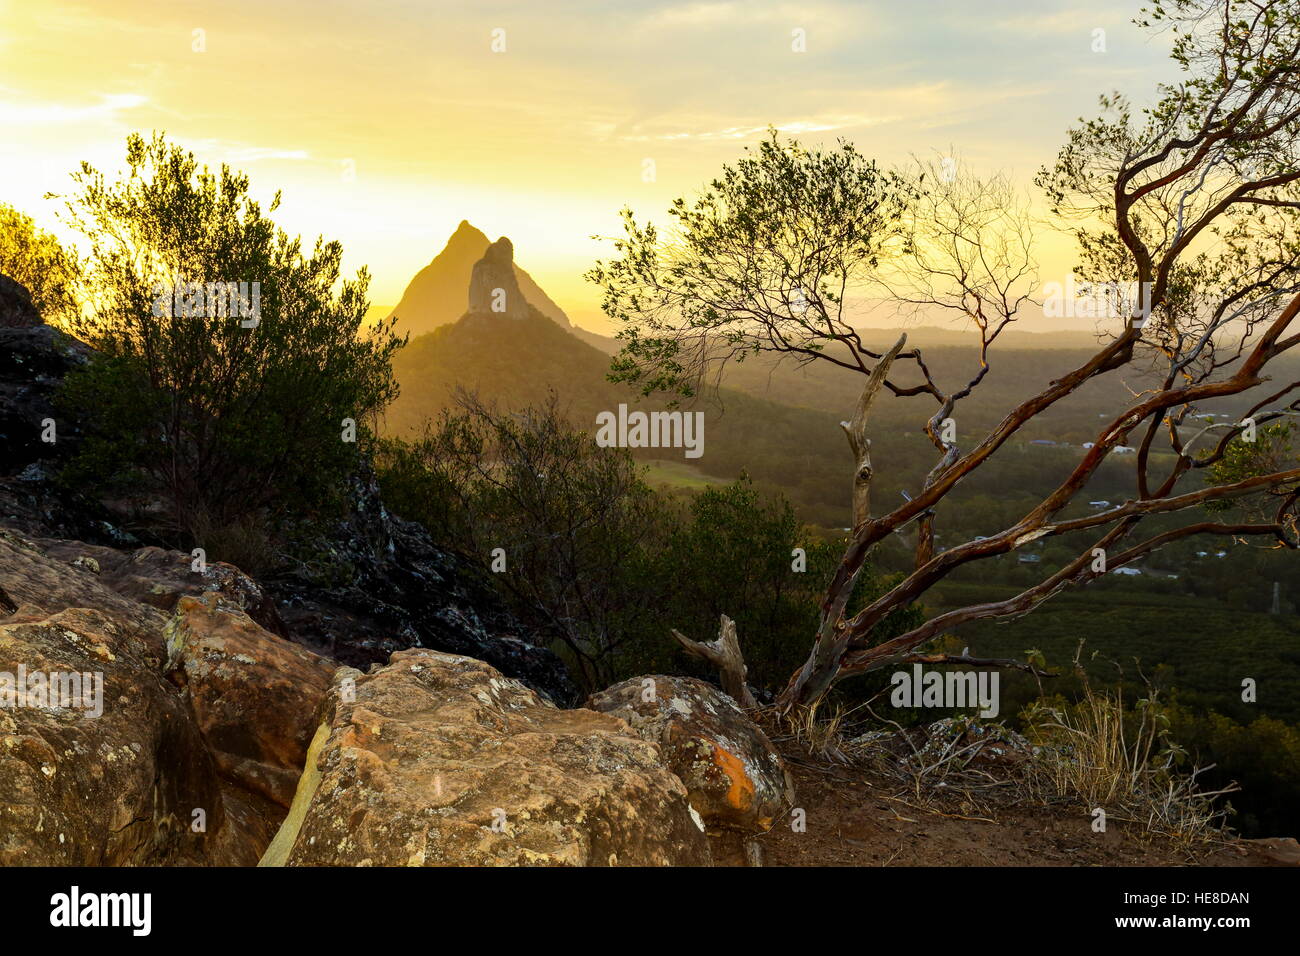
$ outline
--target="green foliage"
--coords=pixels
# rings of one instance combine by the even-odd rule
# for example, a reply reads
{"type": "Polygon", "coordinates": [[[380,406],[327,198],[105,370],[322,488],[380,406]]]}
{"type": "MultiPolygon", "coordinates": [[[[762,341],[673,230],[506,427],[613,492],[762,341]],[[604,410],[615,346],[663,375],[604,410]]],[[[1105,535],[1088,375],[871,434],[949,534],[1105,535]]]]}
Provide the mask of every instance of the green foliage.
{"type": "MultiPolygon", "coordinates": [[[[697,641],[715,638],[722,613],[736,621],[738,636],[754,685],[778,689],[805,657],[816,628],[819,596],[839,556],[828,542],[810,538],[798,524],[793,509],[784,496],[764,497],[747,476],[726,485],[707,489],[689,498],[685,517],[668,540],[664,560],[676,583],[668,608],[676,627],[697,641]],[[804,548],[806,570],[795,571],[795,548],[804,548]]],[[[701,664],[681,661],[701,673],[701,664]]]]}
{"type": "MultiPolygon", "coordinates": [[[[654,556],[663,535],[664,510],[626,451],[602,448],[568,425],[554,401],[514,414],[499,412],[466,396],[459,412],[447,413],[415,443],[386,442],[380,458],[380,478],[387,502],[394,510],[427,526],[439,540],[481,563],[517,615],[544,640],[568,657],[585,689],[597,690],[611,682],[636,644],[648,640],[649,612],[666,583],[660,579],[654,556]],[[494,567],[494,550],[503,550],[494,567]]],[[[666,643],[669,634],[663,629],[656,639],[666,643]]]]}
{"type": "Polygon", "coordinates": [[[603,289],[603,310],[621,326],[622,351],[612,362],[611,380],[633,384],[646,395],[661,391],[690,397],[717,361],[739,360],[762,351],[796,352],[811,358],[831,344],[843,345],[857,338],[843,311],[846,286],[875,267],[884,249],[901,240],[900,220],[911,190],[899,176],[882,171],[845,140],[832,150],[808,149],[771,131],[752,153],[724,168],[693,203],[678,197],[668,211],[676,229],[662,240],[654,224],[638,225],[631,210],[623,210],[625,236],[613,243],[620,258],[596,264],[586,277],[603,289]]]}
{"type": "Polygon", "coordinates": [[[42,318],[50,324],[69,325],[79,312],[79,295],[80,269],[75,250],[67,252],[54,236],[37,227],[33,219],[9,205],[0,203],[0,273],[9,276],[27,288],[42,318]]]}
{"type": "Polygon", "coordinates": [[[318,239],[310,251],[277,227],[250,196],[248,178],[224,166],[216,173],[197,166],[194,156],[157,135],[150,141],[134,134],[127,139],[127,173],[113,181],[86,164],[73,177],[77,189],[66,201],[68,220],[91,240],[86,276],[90,308],[73,329],[100,352],[95,362],[67,379],[60,408],[85,435],[65,478],[85,488],[162,497],[173,527],[189,538],[260,515],[271,522],[291,510],[302,516],[328,505],[343,476],[356,465],[358,444],[342,441],[346,418],[357,423],[359,442],[366,440],[366,423],[396,396],[390,357],[402,343],[386,325],[363,332],[368,273],[340,283],[341,244],[318,239]],[[211,283],[247,283],[243,311],[217,296],[211,283]],[[254,307],[252,283],[260,283],[260,310],[254,307]]]}
{"type": "MultiPolygon", "coordinates": [[[[1242,434],[1238,434],[1225,446],[1223,457],[1207,469],[1206,483],[1215,486],[1236,483],[1252,477],[1270,474],[1294,468],[1297,461],[1297,453],[1292,441],[1294,426],[1287,421],[1262,426],[1256,430],[1253,441],[1246,441],[1242,434]]],[[[1252,499],[1247,505],[1239,501],[1219,500],[1205,503],[1205,510],[1212,513],[1225,512],[1244,507],[1258,511],[1258,501],[1252,499]]]]}
{"type": "Polygon", "coordinates": [[[1300,729],[1271,717],[1261,716],[1247,722],[1237,721],[1213,711],[1205,712],[1176,703],[1169,709],[1172,732],[1198,765],[1209,768],[1201,778],[1207,788],[1216,789],[1234,781],[1243,788],[1230,800],[1237,813],[1232,821],[1233,827],[1247,837],[1264,837],[1294,833],[1297,826],[1296,807],[1300,806],[1300,729]]]}
{"type": "MultiPolygon", "coordinates": [[[[688,496],[657,493],[644,482],[644,470],[625,450],[602,448],[568,422],[554,401],[509,415],[462,396],[460,410],[445,415],[416,442],[385,441],[380,459],[380,477],[386,500],[396,512],[425,524],[441,542],[465,553],[491,572],[494,548],[505,549],[505,570],[488,575],[518,617],[572,663],[585,690],[598,690],[619,679],[656,671],[689,671],[711,679],[717,676],[678,648],[668,633],[673,627],[700,641],[714,639],[722,613],[734,619],[753,685],[779,689],[806,655],[817,625],[819,600],[844,542],[819,537],[800,525],[784,496],[764,494],[747,477],[688,496]],[[795,548],[804,548],[804,570],[796,570],[795,548]]],[[[863,574],[857,599],[861,603],[880,593],[885,583],[863,574]]],[[[917,615],[908,610],[883,625],[894,634],[917,615]]]]}

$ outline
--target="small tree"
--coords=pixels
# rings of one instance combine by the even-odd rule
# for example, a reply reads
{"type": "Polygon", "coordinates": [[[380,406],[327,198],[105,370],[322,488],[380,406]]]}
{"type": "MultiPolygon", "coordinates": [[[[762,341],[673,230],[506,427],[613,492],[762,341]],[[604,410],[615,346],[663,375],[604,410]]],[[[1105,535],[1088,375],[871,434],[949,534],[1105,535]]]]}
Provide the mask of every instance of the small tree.
{"type": "Polygon", "coordinates": [[[1188,487],[1188,475],[1219,463],[1233,439],[1251,426],[1296,410],[1286,399],[1300,383],[1271,384],[1245,417],[1206,448],[1196,416],[1209,404],[1264,385],[1266,365],[1300,342],[1290,328],[1300,310],[1300,262],[1294,240],[1300,175],[1300,13],[1293,4],[1251,0],[1172,0],[1155,3],[1143,22],[1174,30],[1174,57],[1188,76],[1180,85],[1162,88],[1159,104],[1136,118],[1121,97],[1102,98],[1106,115],[1073,131],[1055,166],[1039,178],[1059,213],[1080,215],[1080,247],[1091,281],[1119,292],[1128,311],[1097,354],[1014,407],[990,432],[968,444],[936,427],[984,377],[989,344],[1028,298],[1014,289],[1029,278],[1014,225],[989,219],[986,198],[997,186],[954,190],[917,177],[911,191],[900,178],[880,174],[845,143],[834,155],[781,144],[775,135],[720,177],[691,207],[679,199],[671,211],[678,230],[669,242],[625,213],[626,235],[615,245],[622,258],[595,266],[589,276],[605,289],[604,310],[625,327],[613,374],[646,389],[688,392],[725,363],[759,351],[859,370],[867,379],[855,415],[844,424],[854,457],[852,538],[825,593],[812,650],[780,696],[782,709],[815,706],[838,679],[907,661],[1006,664],[923,652],[923,646],[964,622],[1024,614],[1063,588],[1081,585],[1188,535],[1258,536],[1284,547],[1297,546],[1295,503],[1300,471],[1293,462],[1264,474],[1188,487]],[[995,458],[1025,425],[1094,379],[1126,366],[1155,372],[1155,387],[1131,395],[1053,491],[1005,530],[933,552],[934,508],[966,477],[995,458]],[[900,256],[900,266],[876,275],[902,284],[894,298],[956,309],[981,334],[980,366],[968,384],[947,390],[934,381],[918,349],[905,350],[905,336],[888,349],[866,349],[844,313],[846,282],[877,266],[884,251],[900,256]],[[887,638],[880,624],[958,568],[1015,550],[1039,538],[1065,535],[1088,542],[1075,559],[1010,599],[956,608],[887,638]],[[870,408],[885,390],[897,396],[926,395],[938,405],[922,427],[936,447],[937,461],[918,494],[885,515],[871,512],[870,408]],[[864,607],[849,614],[850,597],[872,547],[911,522],[921,522],[914,571],[864,607]],[[1060,517],[1128,436],[1137,435],[1136,487],[1130,500],[1077,519],[1060,517]],[[1232,523],[1195,520],[1132,542],[1144,519],[1250,496],[1273,497],[1267,520],[1232,523]],[[1174,463],[1166,475],[1154,474],[1152,446],[1163,435],[1174,463]],[[942,214],[937,228],[918,209],[942,214]]]}
{"type": "Polygon", "coordinates": [[[661,596],[657,556],[664,534],[665,508],[641,477],[641,469],[625,449],[601,448],[566,419],[553,395],[546,404],[512,413],[500,411],[464,393],[455,412],[426,427],[425,435],[414,443],[386,443],[380,474],[387,500],[396,512],[424,523],[435,535],[481,563],[523,621],[544,639],[562,648],[587,692],[601,689],[614,681],[627,657],[641,655],[650,621],[661,596]]]}
{"type": "Polygon", "coordinates": [[[68,379],[63,408],[87,436],[68,477],[104,491],[118,484],[163,498],[173,527],[193,540],[240,521],[270,521],[290,509],[303,513],[326,504],[355,460],[368,421],[397,395],[389,360],[402,341],[386,325],[363,332],[368,273],[340,282],[341,244],[318,239],[310,252],[273,223],[249,194],[249,179],[225,166],[215,173],[198,166],[194,156],[156,134],[150,141],[133,134],[127,141],[127,173],[113,181],[86,164],[72,177],[78,189],[66,199],[67,220],[91,241],[86,273],[89,308],[74,330],[99,351],[96,362],[68,379]]]}
{"type": "Polygon", "coordinates": [[[0,272],[21,283],[31,293],[33,302],[43,319],[53,324],[71,325],[79,312],[80,294],[80,268],[75,249],[68,253],[53,235],[39,228],[31,217],[6,204],[0,204],[0,272]]]}

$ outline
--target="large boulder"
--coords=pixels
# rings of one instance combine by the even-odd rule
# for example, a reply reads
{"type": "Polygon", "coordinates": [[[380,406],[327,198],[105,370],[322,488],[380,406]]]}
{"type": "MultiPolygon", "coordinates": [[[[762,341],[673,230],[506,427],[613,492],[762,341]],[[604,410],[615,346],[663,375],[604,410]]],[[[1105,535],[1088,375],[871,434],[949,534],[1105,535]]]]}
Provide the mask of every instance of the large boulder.
{"type": "Polygon", "coordinates": [[[264,630],[236,604],[213,591],[198,598],[180,596],[167,629],[168,669],[185,687],[206,745],[222,775],[288,810],[290,806],[316,724],[317,709],[328,690],[336,664],[264,630]]]}
{"type": "Polygon", "coordinates": [[[103,583],[119,593],[166,611],[173,611],[182,597],[194,597],[209,593],[220,594],[227,602],[243,611],[264,629],[285,637],[286,631],[273,600],[259,583],[233,565],[221,561],[204,562],[197,571],[192,555],[148,546],[132,553],[123,561],[101,571],[103,583]]]}
{"type": "Polygon", "coordinates": [[[165,677],[167,616],[156,608],[125,596],[103,584],[103,568],[126,562],[129,557],[77,542],[54,542],[50,550],[7,529],[0,529],[0,863],[115,865],[164,863],[250,865],[259,858],[285,811],[260,794],[221,779],[186,695],[165,677]],[[52,674],[69,681],[76,673],[99,708],[41,699],[38,686],[52,674]]]}
{"type": "Polygon", "coordinates": [[[291,812],[263,863],[297,865],[698,865],[711,862],[703,826],[691,811],[682,782],[662,765],[657,747],[629,734],[623,722],[586,710],[559,710],[533,691],[480,661],[419,648],[395,653],[389,664],[367,675],[345,668],[338,673],[291,812]]]}
{"type": "Polygon", "coordinates": [[[704,681],[690,678],[656,675],[626,680],[590,697],[587,707],[625,720],[638,735],[661,746],[667,764],[686,786],[692,806],[710,827],[749,833],[765,832],[794,802],[793,782],[780,755],[766,735],[730,697],[704,681]]]}
{"type": "Polygon", "coordinates": [[[153,665],[153,642],[130,620],[96,609],[72,608],[42,618],[18,614],[0,622],[0,865],[145,865],[249,862],[259,850],[258,842],[232,832],[217,774],[184,700],[153,665]]]}
{"type": "Polygon", "coordinates": [[[68,547],[58,557],[37,542],[4,528],[0,528],[0,589],[13,609],[26,611],[28,617],[40,618],[70,608],[94,608],[131,625],[144,645],[142,661],[159,670],[167,657],[162,632],[167,618],[159,611],[123,595],[106,586],[89,562],[75,563],[88,552],[99,554],[103,552],[77,547],[68,547]]]}

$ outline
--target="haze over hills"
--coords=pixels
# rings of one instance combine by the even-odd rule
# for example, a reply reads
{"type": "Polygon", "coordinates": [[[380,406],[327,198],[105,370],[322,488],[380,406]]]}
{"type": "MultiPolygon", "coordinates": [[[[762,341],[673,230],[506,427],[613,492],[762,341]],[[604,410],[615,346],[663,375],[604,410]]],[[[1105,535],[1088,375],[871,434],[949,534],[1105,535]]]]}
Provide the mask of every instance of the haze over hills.
{"type": "MultiPolygon", "coordinates": [[[[387,315],[398,317],[397,330],[415,337],[457,320],[466,312],[467,296],[474,266],[483,258],[491,243],[487,236],[464,219],[441,252],[412,278],[398,304],[387,315]]],[[[515,263],[514,270],[519,289],[530,305],[562,327],[569,328],[571,324],[566,314],[534,281],[526,271],[515,263]]]]}
{"type": "MultiPolygon", "coordinates": [[[[513,261],[513,245],[504,237],[494,242],[464,222],[439,256],[410,283],[406,299],[424,304],[399,317],[415,315],[434,328],[413,337],[393,362],[402,393],[386,414],[387,432],[407,438],[454,405],[461,389],[506,411],[541,404],[553,394],[574,425],[594,431],[596,415],[625,405],[650,411],[666,409],[668,396],[639,397],[631,387],[608,381],[609,358],[619,341],[552,318],[558,308],[513,261]]],[[[856,403],[863,381],[861,374],[821,362],[804,365],[763,353],[728,367],[722,389],[685,405],[704,413],[707,437],[702,459],[685,462],[680,449],[640,449],[636,457],[664,461],[701,476],[729,481],[744,471],[763,484],[783,488],[807,520],[839,527],[845,520],[847,453],[838,423],[856,403]]],[[[1011,409],[1096,353],[1096,335],[1084,332],[1035,333],[1005,332],[991,355],[991,370],[982,384],[955,412],[957,427],[968,442],[987,433],[1011,409]]],[[[1040,483],[1063,475],[1134,390],[1149,386],[1140,367],[1098,377],[1026,424],[1015,441],[1057,447],[1061,454],[1050,464],[1002,460],[966,483],[955,499],[1017,485],[1005,471],[1026,466],[1040,483]]],[[[917,487],[933,462],[933,451],[920,428],[935,408],[929,396],[881,401],[873,412],[874,449],[889,466],[877,479],[883,502],[917,487]]],[[[927,365],[941,388],[958,389],[976,373],[979,359],[977,346],[958,328],[908,328],[908,346],[923,348],[927,365]]],[[[1132,463],[1119,458],[1107,466],[1108,494],[1120,494],[1132,463]]],[[[896,338],[898,330],[864,329],[864,340],[884,348],[896,338]]],[[[1206,410],[1240,413],[1255,396],[1248,394],[1206,410]]],[[[899,369],[900,385],[921,381],[914,366],[899,369]]],[[[1036,460],[1049,453],[1040,446],[1030,456],[1036,460]]]]}

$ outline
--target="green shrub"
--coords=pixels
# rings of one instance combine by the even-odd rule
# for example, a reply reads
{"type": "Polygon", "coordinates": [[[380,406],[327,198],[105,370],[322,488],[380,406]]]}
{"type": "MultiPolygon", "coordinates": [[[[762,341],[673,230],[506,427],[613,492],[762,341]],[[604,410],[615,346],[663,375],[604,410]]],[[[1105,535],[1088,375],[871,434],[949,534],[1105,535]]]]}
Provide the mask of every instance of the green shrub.
{"type": "Polygon", "coordinates": [[[390,357],[402,343],[389,324],[363,332],[368,273],[340,282],[341,244],[318,239],[309,252],[271,221],[249,194],[248,178],[224,166],[216,173],[198,167],[194,156],[156,135],[150,142],[135,134],[127,140],[128,174],[113,182],[86,164],[73,177],[78,188],[66,201],[69,221],[91,240],[86,276],[90,306],[74,330],[100,352],[96,360],[66,380],[60,410],[85,437],[64,478],[88,490],[162,500],[169,527],[197,544],[201,532],[236,527],[254,518],[274,527],[284,514],[308,515],[329,505],[367,438],[367,423],[397,395],[390,357]],[[234,305],[209,283],[247,283],[234,305]]]}

